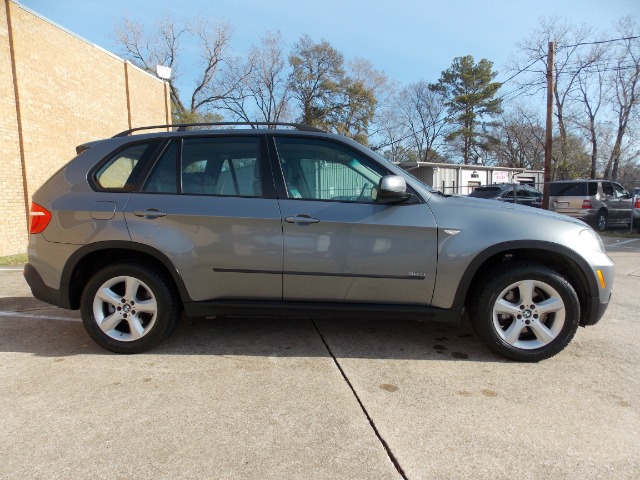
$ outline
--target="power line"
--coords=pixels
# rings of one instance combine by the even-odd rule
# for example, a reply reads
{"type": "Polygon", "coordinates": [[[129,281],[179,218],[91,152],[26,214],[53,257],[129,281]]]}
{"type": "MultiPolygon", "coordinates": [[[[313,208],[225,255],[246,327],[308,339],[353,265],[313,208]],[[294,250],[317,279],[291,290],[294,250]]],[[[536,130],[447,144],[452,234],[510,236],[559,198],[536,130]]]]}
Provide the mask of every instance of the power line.
{"type": "Polygon", "coordinates": [[[544,76],[538,80],[534,80],[528,83],[521,85],[518,87],[497,97],[498,99],[503,100],[509,101],[514,99],[522,95],[526,94],[529,89],[539,86],[544,83],[544,76]],[[521,92],[516,95],[512,95],[517,92],[521,92]]]}
{"type": "Polygon", "coordinates": [[[608,66],[587,66],[583,68],[576,68],[559,71],[558,74],[564,74],[568,73],[572,74],[581,72],[592,73],[616,72],[628,70],[635,70],[640,68],[640,64],[637,65],[634,64],[630,65],[608,66]]]}
{"type": "Polygon", "coordinates": [[[593,45],[609,43],[615,42],[619,41],[632,40],[640,38],[640,36],[633,36],[629,37],[624,37],[612,39],[596,41],[588,42],[581,42],[576,44],[570,45],[563,45],[555,47],[558,50],[568,48],[572,48],[580,46],[589,45],[593,45]]]}
{"type": "Polygon", "coordinates": [[[532,66],[539,61],[544,59],[546,57],[544,56],[540,56],[542,57],[536,59],[531,63],[525,67],[521,69],[510,77],[502,82],[499,83],[504,84],[510,81],[517,76],[522,73],[526,71],[532,66]]]}
{"type": "Polygon", "coordinates": [[[566,69],[573,68],[591,68],[604,67],[608,68],[612,66],[617,67],[635,67],[635,63],[629,63],[623,64],[621,60],[617,59],[613,59],[611,60],[604,60],[590,61],[592,62],[577,60],[573,61],[564,63],[561,67],[566,69]]]}
{"type": "MultiPolygon", "coordinates": [[[[599,41],[587,42],[582,42],[575,44],[571,45],[567,45],[557,46],[556,49],[557,50],[575,47],[579,46],[609,43],[620,41],[631,40],[640,38],[640,36],[633,36],[629,37],[622,37],[614,39],[603,40],[599,41]]],[[[504,84],[514,79],[514,78],[522,73],[530,71],[529,68],[536,64],[537,62],[545,59],[547,55],[542,55],[534,60],[527,66],[519,70],[501,83],[504,84]]],[[[628,68],[634,68],[633,66],[628,68]]]]}

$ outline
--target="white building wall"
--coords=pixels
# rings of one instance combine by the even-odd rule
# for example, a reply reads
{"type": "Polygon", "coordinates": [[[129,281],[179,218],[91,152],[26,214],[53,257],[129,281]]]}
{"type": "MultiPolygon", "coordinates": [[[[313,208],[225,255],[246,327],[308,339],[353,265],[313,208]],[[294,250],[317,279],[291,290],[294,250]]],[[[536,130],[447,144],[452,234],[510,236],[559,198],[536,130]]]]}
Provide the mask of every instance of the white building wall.
{"type": "Polygon", "coordinates": [[[510,168],[505,168],[475,165],[438,164],[424,162],[416,164],[404,164],[400,165],[422,181],[436,189],[448,194],[467,195],[477,186],[495,183],[526,183],[542,191],[544,172],[510,168]]]}

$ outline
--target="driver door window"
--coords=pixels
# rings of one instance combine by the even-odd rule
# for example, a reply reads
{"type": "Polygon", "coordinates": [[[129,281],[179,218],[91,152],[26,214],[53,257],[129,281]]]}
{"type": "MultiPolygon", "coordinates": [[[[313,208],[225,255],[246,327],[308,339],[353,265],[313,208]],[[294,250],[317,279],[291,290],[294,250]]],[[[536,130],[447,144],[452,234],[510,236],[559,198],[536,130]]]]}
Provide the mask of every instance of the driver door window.
{"type": "Polygon", "coordinates": [[[615,196],[619,198],[629,198],[629,195],[627,191],[620,185],[614,182],[613,187],[615,192],[615,196]]]}
{"type": "Polygon", "coordinates": [[[369,203],[375,203],[375,190],[381,178],[385,173],[380,167],[373,165],[353,152],[331,142],[292,138],[282,138],[277,140],[277,146],[284,178],[289,198],[329,201],[369,203]]]}

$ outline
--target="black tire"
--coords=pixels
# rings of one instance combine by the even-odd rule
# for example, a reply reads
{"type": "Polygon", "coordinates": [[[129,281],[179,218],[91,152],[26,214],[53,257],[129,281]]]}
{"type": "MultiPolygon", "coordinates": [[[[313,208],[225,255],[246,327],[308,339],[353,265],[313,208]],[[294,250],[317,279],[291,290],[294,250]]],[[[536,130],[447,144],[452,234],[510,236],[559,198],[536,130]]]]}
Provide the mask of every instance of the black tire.
{"type": "Polygon", "coordinates": [[[94,274],[85,287],[81,299],[81,315],[85,329],[95,342],[109,351],[128,354],[144,352],[154,347],[173,332],[181,316],[181,308],[179,298],[172,285],[161,273],[150,267],[134,263],[125,264],[121,263],[108,266],[94,274]]]}
{"type": "Polygon", "coordinates": [[[607,212],[603,210],[602,210],[597,213],[597,214],[595,219],[593,223],[594,229],[595,229],[600,232],[602,232],[606,230],[608,226],[608,221],[607,212]]]}
{"type": "Polygon", "coordinates": [[[514,360],[524,362],[537,362],[554,356],[566,347],[574,336],[579,324],[580,314],[580,304],[575,290],[559,273],[543,265],[528,263],[514,263],[501,266],[485,279],[480,290],[470,305],[470,320],[475,333],[480,340],[494,352],[514,360]],[[557,302],[550,302],[553,297],[557,302]]]}

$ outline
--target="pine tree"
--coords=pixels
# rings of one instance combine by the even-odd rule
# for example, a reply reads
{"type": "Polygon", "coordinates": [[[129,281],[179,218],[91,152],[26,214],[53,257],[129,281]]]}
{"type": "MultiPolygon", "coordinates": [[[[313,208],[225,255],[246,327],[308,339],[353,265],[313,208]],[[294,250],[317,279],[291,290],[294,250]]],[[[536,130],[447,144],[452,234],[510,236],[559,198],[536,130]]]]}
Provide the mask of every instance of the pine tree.
{"type": "Polygon", "coordinates": [[[429,85],[432,90],[440,92],[446,97],[450,123],[456,126],[447,137],[448,141],[454,143],[458,141],[461,143],[461,151],[464,164],[468,164],[472,154],[486,150],[497,141],[489,132],[488,128],[494,125],[489,119],[502,113],[501,104],[503,100],[494,97],[501,84],[493,81],[497,73],[492,71],[492,62],[483,58],[476,65],[473,56],[456,57],[450,68],[442,72],[441,76],[437,83],[429,85]]]}

